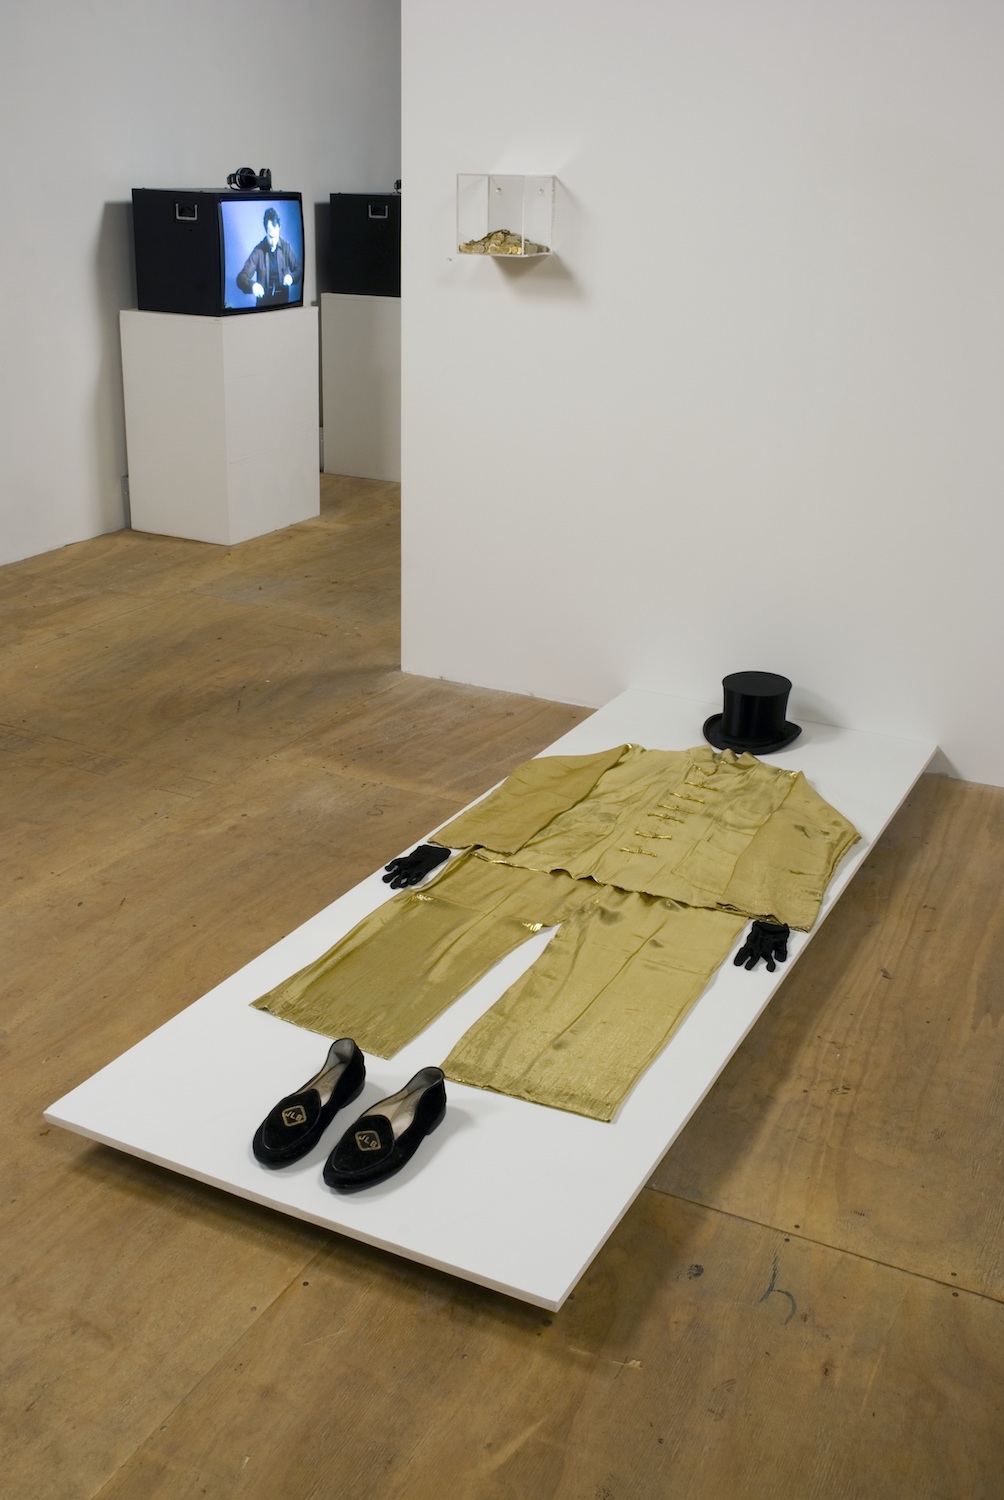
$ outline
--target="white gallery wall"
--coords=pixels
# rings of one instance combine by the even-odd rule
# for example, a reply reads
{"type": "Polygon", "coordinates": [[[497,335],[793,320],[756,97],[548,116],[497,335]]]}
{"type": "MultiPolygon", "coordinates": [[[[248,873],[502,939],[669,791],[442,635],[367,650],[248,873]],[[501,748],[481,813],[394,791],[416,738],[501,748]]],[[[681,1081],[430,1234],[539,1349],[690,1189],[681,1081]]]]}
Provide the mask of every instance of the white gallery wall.
{"type": "Polygon", "coordinates": [[[793,678],[792,715],[939,742],[943,767],[974,780],[1004,784],[1004,584],[1004,7],[987,0],[523,0],[408,0],[403,9],[403,630],[405,670],[595,706],[633,685],[719,702],[724,674],[753,667],[793,678]],[[520,265],[455,254],[455,174],[474,171],[552,173],[560,179],[553,258],[520,265]]]}
{"type": "Polygon", "coordinates": [[[126,464],[118,326],[119,308],[135,305],[130,196],[132,187],[218,188],[238,166],[271,167],[276,187],[303,191],[308,252],[305,300],[315,299],[314,228],[330,192],[389,190],[400,173],[400,0],[210,0],[5,0],[0,48],[0,83],[5,112],[0,314],[0,563],[14,560],[123,526],[126,464]]]}

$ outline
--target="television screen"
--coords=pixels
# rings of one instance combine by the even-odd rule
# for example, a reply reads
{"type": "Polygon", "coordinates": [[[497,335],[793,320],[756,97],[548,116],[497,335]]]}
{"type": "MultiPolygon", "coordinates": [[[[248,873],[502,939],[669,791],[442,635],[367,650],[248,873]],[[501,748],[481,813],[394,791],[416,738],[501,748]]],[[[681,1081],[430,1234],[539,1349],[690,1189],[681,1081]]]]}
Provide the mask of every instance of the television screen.
{"type": "Polygon", "coordinates": [[[133,223],[138,306],[142,310],[211,316],[243,314],[259,311],[303,306],[305,249],[302,201],[299,193],[215,190],[180,191],[156,189],[133,189],[133,223]]]}
{"type": "Polygon", "coordinates": [[[294,198],[277,199],[260,194],[253,198],[220,198],[224,265],[224,306],[226,310],[265,309],[278,306],[303,305],[304,234],[301,202],[294,198]]]}

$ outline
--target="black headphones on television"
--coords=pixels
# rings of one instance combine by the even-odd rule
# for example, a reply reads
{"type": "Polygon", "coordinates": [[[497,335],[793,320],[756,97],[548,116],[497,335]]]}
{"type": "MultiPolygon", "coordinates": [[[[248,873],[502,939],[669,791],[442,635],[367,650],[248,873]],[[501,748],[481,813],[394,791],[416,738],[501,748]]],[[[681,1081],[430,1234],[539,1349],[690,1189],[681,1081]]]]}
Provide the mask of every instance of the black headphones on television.
{"type": "Polygon", "coordinates": [[[250,190],[271,191],[272,185],[271,170],[263,167],[257,175],[250,167],[243,167],[228,175],[227,180],[228,187],[246,191],[250,190]]]}

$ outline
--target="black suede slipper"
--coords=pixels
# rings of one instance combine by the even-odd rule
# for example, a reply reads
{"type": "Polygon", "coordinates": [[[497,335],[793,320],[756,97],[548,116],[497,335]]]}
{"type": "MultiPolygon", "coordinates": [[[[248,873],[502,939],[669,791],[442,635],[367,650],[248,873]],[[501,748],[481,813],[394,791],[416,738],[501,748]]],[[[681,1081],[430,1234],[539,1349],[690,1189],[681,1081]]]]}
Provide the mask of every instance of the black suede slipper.
{"type": "Polygon", "coordinates": [[[420,1071],[397,1093],[378,1102],[347,1130],[330,1155],[322,1172],[327,1186],[345,1191],[370,1185],[395,1173],[411,1159],[423,1139],[440,1124],[445,1115],[446,1099],[444,1076],[440,1067],[429,1067],[420,1071]]]}
{"type": "Polygon", "coordinates": [[[332,1043],[322,1069],[296,1092],[281,1099],[273,1108],[254,1134],[252,1148],[257,1161],[272,1167],[287,1165],[299,1159],[312,1149],[338,1110],[356,1098],[362,1090],[365,1080],[365,1062],[363,1054],[351,1038],[343,1038],[332,1043]]]}

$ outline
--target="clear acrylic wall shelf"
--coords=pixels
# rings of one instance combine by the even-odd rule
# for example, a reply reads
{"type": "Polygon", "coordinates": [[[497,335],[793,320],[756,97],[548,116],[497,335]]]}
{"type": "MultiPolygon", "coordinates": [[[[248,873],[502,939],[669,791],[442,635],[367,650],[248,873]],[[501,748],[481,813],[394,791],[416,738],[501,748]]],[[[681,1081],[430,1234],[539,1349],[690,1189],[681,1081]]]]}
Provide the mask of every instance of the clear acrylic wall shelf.
{"type": "Polygon", "coordinates": [[[457,246],[460,253],[507,257],[540,257],[552,254],[555,183],[554,176],[500,175],[469,173],[457,176],[457,246]]]}

